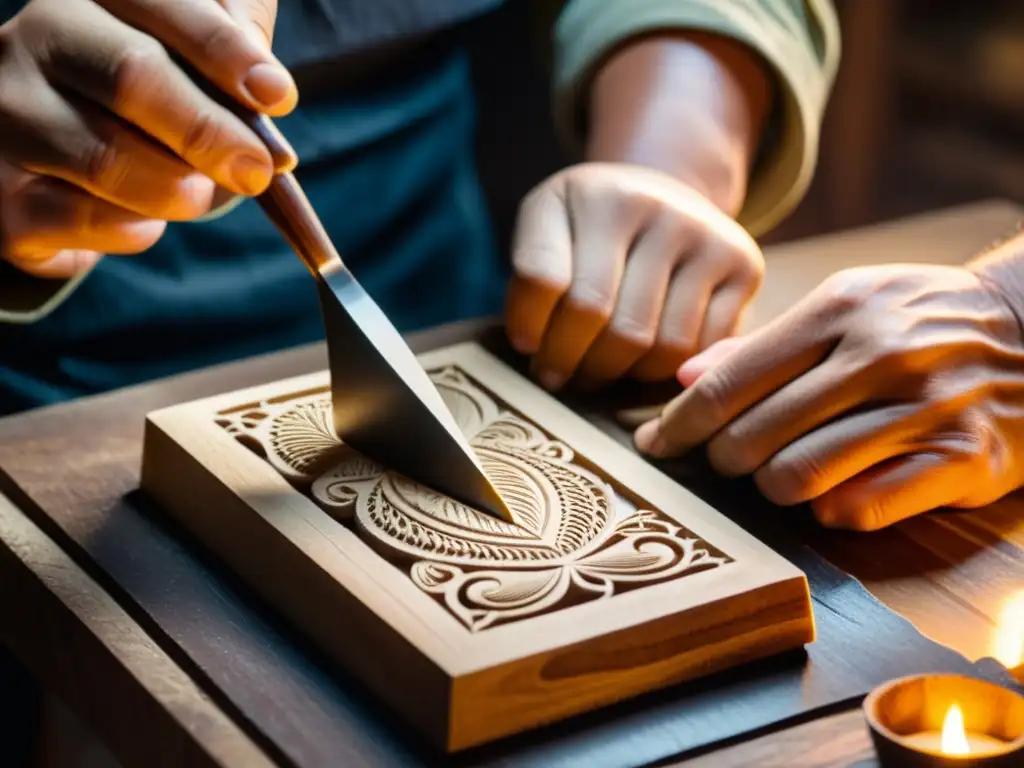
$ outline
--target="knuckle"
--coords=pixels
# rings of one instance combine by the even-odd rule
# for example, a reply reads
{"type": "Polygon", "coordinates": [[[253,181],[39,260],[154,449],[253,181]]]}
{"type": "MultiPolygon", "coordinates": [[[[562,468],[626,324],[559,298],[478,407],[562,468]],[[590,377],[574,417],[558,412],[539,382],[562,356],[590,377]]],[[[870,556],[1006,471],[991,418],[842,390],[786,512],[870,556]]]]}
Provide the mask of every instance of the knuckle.
{"type": "Polygon", "coordinates": [[[662,326],[658,332],[655,344],[659,351],[666,357],[680,357],[681,361],[693,355],[697,351],[698,341],[695,337],[695,329],[682,317],[673,317],[672,309],[667,309],[662,318],[662,326]]]}
{"type": "Polygon", "coordinates": [[[862,275],[861,268],[851,268],[833,274],[824,279],[812,293],[817,300],[820,311],[831,317],[837,314],[848,314],[861,308],[870,298],[871,292],[862,275]]]}
{"type": "Polygon", "coordinates": [[[20,194],[7,201],[10,210],[5,212],[5,221],[11,224],[10,228],[17,234],[20,230],[25,231],[40,230],[45,228],[48,224],[61,216],[63,207],[53,194],[30,183],[20,194]]]}
{"type": "Polygon", "coordinates": [[[868,313],[860,313],[855,322],[846,323],[840,343],[843,363],[850,375],[872,375],[883,372],[887,380],[900,383],[900,387],[905,387],[915,375],[927,373],[927,366],[921,367],[920,356],[908,341],[908,336],[898,328],[899,320],[892,317],[881,317],[868,313]]]}
{"type": "Polygon", "coordinates": [[[124,184],[130,172],[131,164],[131,157],[127,154],[119,152],[114,142],[98,140],[86,145],[81,155],[80,162],[81,172],[89,183],[113,193],[117,192],[124,184]]]}
{"type": "Polygon", "coordinates": [[[728,411],[725,398],[728,387],[728,382],[724,375],[715,370],[705,373],[690,390],[691,396],[695,402],[692,409],[693,413],[698,414],[710,424],[724,424],[729,422],[732,414],[728,411]]]}
{"type": "Polygon", "coordinates": [[[213,24],[198,42],[204,56],[213,59],[223,59],[226,53],[230,56],[243,45],[243,34],[239,28],[233,25],[225,24],[213,24]]]}
{"type": "Polygon", "coordinates": [[[608,333],[616,341],[644,351],[650,350],[654,345],[656,332],[652,326],[641,319],[628,315],[622,315],[616,314],[609,325],[608,333]]]}
{"type": "Polygon", "coordinates": [[[0,43],[4,52],[20,43],[28,48],[44,54],[59,33],[52,20],[52,9],[47,9],[38,3],[27,3],[22,10],[7,23],[0,27],[0,43]]]}
{"type": "Polygon", "coordinates": [[[650,212],[654,202],[652,196],[642,188],[638,188],[627,176],[620,173],[595,172],[593,168],[584,168],[568,178],[568,192],[576,210],[586,210],[603,217],[607,217],[617,221],[636,219],[650,212]]]}
{"type": "Polygon", "coordinates": [[[765,271],[765,262],[760,250],[755,244],[752,249],[744,248],[737,248],[733,250],[733,273],[738,281],[755,289],[762,283],[765,271]]]}
{"type": "Polygon", "coordinates": [[[781,455],[777,454],[755,473],[755,483],[765,496],[773,503],[779,506],[791,506],[802,503],[815,496],[823,475],[823,469],[813,456],[803,450],[791,449],[781,455]]]}
{"type": "MultiPolygon", "coordinates": [[[[649,218],[652,223],[647,226],[651,230],[657,229],[663,242],[672,247],[676,244],[686,244],[686,251],[690,251],[703,239],[703,234],[700,230],[700,226],[676,207],[662,202],[654,203],[655,210],[654,215],[649,218]]],[[[684,254],[673,254],[678,258],[682,258],[684,254]]]]}
{"type": "Polygon", "coordinates": [[[515,276],[533,287],[561,294],[568,289],[571,277],[558,267],[562,261],[562,254],[550,247],[534,245],[520,245],[515,248],[512,260],[512,268],[515,276]]]}
{"type": "Polygon", "coordinates": [[[958,427],[962,423],[971,404],[977,401],[982,392],[973,382],[963,384],[955,377],[943,375],[932,375],[925,378],[920,388],[920,400],[931,418],[946,418],[956,420],[958,427]]]}
{"type": "Polygon", "coordinates": [[[205,110],[199,112],[192,121],[190,126],[183,140],[183,152],[190,158],[200,158],[214,155],[224,144],[226,136],[222,125],[210,112],[205,110]]]}
{"type": "Polygon", "coordinates": [[[749,475],[758,468],[759,462],[752,442],[743,438],[731,424],[723,429],[709,444],[707,453],[709,462],[716,471],[723,475],[730,477],[737,477],[749,475]]]}
{"type": "Polygon", "coordinates": [[[114,67],[115,99],[118,103],[135,98],[142,89],[150,87],[159,72],[167,66],[169,58],[167,52],[159,42],[149,37],[143,37],[123,49],[114,67]]]}
{"type": "Polygon", "coordinates": [[[975,408],[968,408],[956,413],[946,430],[939,433],[935,442],[948,462],[975,467],[988,466],[999,463],[1000,459],[1006,458],[1009,451],[999,429],[993,422],[990,416],[975,408]]]}
{"type": "Polygon", "coordinates": [[[615,298],[610,286],[603,283],[586,281],[572,286],[567,297],[567,302],[573,311],[598,318],[607,322],[611,317],[614,309],[615,298]]]}
{"type": "Polygon", "coordinates": [[[251,20],[259,29],[265,38],[268,44],[273,40],[273,34],[274,24],[277,13],[277,0],[248,0],[247,6],[249,11],[249,16],[251,20]]]}
{"type": "Polygon", "coordinates": [[[854,507],[847,512],[843,526],[850,530],[861,532],[868,532],[877,530],[887,526],[891,516],[885,501],[880,498],[854,507]]]}

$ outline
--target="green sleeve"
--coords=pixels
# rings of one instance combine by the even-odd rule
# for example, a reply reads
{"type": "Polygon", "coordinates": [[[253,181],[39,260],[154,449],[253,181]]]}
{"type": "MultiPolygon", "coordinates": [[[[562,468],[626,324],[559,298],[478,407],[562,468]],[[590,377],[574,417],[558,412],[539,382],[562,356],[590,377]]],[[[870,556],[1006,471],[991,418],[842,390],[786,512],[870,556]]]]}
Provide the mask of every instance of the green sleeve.
{"type": "Polygon", "coordinates": [[[840,33],[834,6],[829,0],[568,0],[556,23],[554,59],[554,110],[559,131],[566,139],[578,145],[584,129],[587,90],[594,71],[612,50],[632,36],[662,30],[698,30],[722,34],[747,45],[764,59],[775,75],[779,96],[749,184],[748,194],[737,220],[757,237],[774,227],[804,198],[817,164],[821,122],[834,81],[840,55],[840,33]]]}
{"type": "Polygon", "coordinates": [[[63,302],[88,275],[88,270],[69,279],[49,279],[36,277],[23,272],[6,262],[0,261],[0,324],[27,324],[35,322],[47,316],[63,302]]]}

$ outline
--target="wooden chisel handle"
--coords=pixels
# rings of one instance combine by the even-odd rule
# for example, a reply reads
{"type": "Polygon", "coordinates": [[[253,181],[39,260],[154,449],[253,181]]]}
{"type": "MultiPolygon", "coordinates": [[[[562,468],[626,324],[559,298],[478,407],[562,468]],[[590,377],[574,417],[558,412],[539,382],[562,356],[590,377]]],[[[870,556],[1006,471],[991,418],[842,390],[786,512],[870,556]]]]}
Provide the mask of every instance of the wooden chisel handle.
{"type": "Polygon", "coordinates": [[[236,109],[236,113],[258,137],[264,143],[271,155],[276,173],[289,173],[297,167],[298,159],[296,152],[271,119],[265,115],[247,111],[240,111],[236,109]]]}
{"type": "Polygon", "coordinates": [[[318,277],[328,271],[345,268],[326,231],[293,173],[298,164],[296,152],[269,116],[251,111],[204,80],[197,80],[208,94],[239,117],[265,145],[270,153],[274,164],[275,174],[267,190],[255,199],[285,239],[314,275],[318,277]]]}
{"type": "Polygon", "coordinates": [[[318,277],[325,269],[343,267],[341,259],[303,190],[292,172],[299,162],[294,150],[268,116],[250,112],[238,114],[267,146],[275,164],[275,175],[268,188],[257,200],[261,207],[310,270],[318,277]]]}

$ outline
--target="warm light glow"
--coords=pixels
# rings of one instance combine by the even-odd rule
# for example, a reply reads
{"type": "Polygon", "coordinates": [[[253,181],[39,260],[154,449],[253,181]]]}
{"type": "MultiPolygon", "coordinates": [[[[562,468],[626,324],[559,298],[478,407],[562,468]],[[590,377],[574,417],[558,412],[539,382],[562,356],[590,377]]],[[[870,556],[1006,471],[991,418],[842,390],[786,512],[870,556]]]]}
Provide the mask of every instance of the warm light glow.
{"type": "Polygon", "coordinates": [[[954,703],[947,712],[943,726],[941,740],[941,749],[944,754],[955,755],[968,755],[970,751],[966,735],[962,713],[960,707],[954,703]]]}
{"type": "Polygon", "coordinates": [[[1004,605],[998,621],[992,645],[992,657],[1011,670],[1024,664],[1024,589],[1009,598],[1004,605]]]}

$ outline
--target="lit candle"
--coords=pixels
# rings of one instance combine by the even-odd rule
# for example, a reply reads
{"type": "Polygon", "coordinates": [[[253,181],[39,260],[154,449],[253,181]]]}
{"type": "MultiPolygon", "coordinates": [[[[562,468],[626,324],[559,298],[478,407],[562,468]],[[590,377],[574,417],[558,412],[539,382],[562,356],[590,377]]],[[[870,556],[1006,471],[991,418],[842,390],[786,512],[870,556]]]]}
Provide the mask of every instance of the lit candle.
{"type": "Polygon", "coordinates": [[[1006,742],[990,735],[965,730],[962,713],[959,706],[954,704],[948,710],[941,731],[925,731],[905,736],[904,741],[911,747],[936,754],[949,755],[963,755],[980,756],[997,753],[1006,748],[1006,742]]]}

